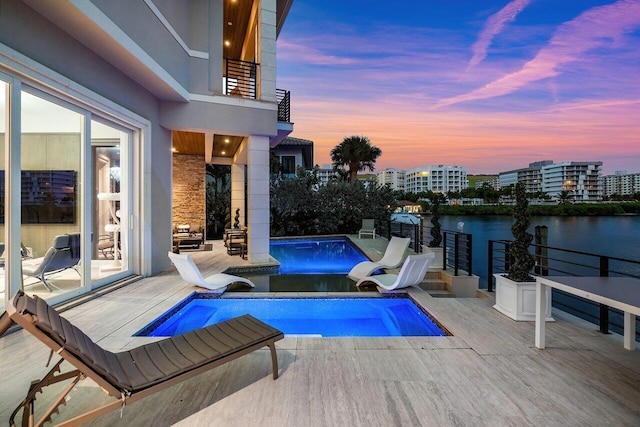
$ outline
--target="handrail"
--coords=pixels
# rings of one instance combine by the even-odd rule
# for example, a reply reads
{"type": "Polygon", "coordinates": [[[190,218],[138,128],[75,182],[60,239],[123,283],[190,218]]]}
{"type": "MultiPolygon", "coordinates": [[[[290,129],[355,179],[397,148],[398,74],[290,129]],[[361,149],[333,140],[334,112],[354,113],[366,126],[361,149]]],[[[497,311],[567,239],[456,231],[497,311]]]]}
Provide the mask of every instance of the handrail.
{"type": "Polygon", "coordinates": [[[257,93],[257,82],[256,80],[258,63],[228,58],[225,58],[225,95],[236,96],[247,98],[256,99],[257,93]]]}
{"type": "MultiPolygon", "coordinates": [[[[640,265],[640,261],[633,260],[612,256],[550,246],[536,243],[530,245],[534,250],[535,265],[531,274],[537,276],[565,275],[570,276],[598,276],[602,277],[617,276],[640,278],[640,265]]],[[[604,304],[598,304],[553,288],[554,306],[596,324],[600,325],[600,332],[607,333],[611,329],[620,332],[624,330],[623,325],[622,312],[616,309],[611,308],[604,304]]],[[[507,273],[511,261],[509,251],[511,240],[488,240],[488,292],[493,292],[493,274],[507,273]]],[[[640,329],[636,336],[640,338],[640,329]]]]}
{"type": "Polygon", "coordinates": [[[276,89],[276,100],[278,104],[278,122],[290,122],[290,91],[282,89],[276,89]]]}
{"type": "MultiPolygon", "coordinates": [[[[455,277],[459,275],[461,271],[465,271],[469,276],[473,275],[472,262],[472,235],[468,233],[464,233],[450,230],[442,230],[443,238],[443,254],[444,260],[442,269],[446,270],[448,266],[453,268],[455,277]]],[[[422,246],[428,244],[431,240],[430,231],[431,227],[425,226],[422,222],[419,224],[409,224],[397,221],[389,221],[388,234],[388,239],[393,235],[405,237],[411,237],[410,247],[417,253],[422,253],[422,246]]]]}

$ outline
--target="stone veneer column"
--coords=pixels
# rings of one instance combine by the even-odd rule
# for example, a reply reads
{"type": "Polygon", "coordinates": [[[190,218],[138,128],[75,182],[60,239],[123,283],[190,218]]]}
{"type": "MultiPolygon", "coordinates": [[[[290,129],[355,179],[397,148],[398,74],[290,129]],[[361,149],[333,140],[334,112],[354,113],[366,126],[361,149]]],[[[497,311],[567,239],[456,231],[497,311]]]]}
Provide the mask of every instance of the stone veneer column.
{"type": "Polygon", "coordinates": [[[240,210],[240,226],[248,226],[245,222],[245,202],[244,204],[245,196],[245,165],[233,163],[231,166],[231,203],[230,222],[230,226],[233,227],[234,220],[238,207],[240,210]]]}
{"type": "Polygon", "coordinates": [[[198,231],[205,228],[206,216],[206,210],[205,163],[202,155],[173,154],[173,229],[179,224],[189,224],[192,231],[198,231]]]}
{"type": "Polygon", "coordinates": [[[250,263],[265,262],[269,260],[270,218],[269,175],[269,139],[265,136],[256,136],[252,135],[248,139],[248,254],[250,263]]]}

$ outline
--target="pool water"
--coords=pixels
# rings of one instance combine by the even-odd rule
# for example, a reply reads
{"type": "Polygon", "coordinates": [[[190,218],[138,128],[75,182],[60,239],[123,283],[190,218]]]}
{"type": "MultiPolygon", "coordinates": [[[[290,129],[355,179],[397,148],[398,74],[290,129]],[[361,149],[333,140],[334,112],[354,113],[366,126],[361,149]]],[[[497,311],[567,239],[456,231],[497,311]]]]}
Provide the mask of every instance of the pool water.
{"type": "Polygon", "coordinates": [[[347,274],[357,263],[369,260],[352,242],[345,238],[322,238],[320,239],[276,239],[270,241],[270,254],[280,262],[279,274],[347,274]]]}
{"type": "Polygon", "coordinates": [[[382,337],[405,336],[443,336],[448,335],[437,324],[408,298],[316,298],[200,298],[196,295],[185,300],[144,328],[135,335],[150,336],[174,336],[248,313],[290,336],[339,337],[382,337]]]}

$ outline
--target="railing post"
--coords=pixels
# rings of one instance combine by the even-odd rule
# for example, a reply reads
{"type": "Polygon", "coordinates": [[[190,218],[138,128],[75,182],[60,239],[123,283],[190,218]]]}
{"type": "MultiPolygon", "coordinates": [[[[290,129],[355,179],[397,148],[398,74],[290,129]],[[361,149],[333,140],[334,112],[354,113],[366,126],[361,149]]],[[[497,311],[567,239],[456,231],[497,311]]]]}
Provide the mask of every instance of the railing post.
{"type": "Polygon", "coordinates": [[[442,269],[444,271],[446,271],[448,259],[447,261],[447,233],[445,230],[443,233],[443,243],[442,258],[443,256],[442,269]]]}
{"type": "MultiPolygon", "coordinates": [[[[604,334],[609,334],[608,326],[609,324],[609,306],[601,303],[599,304],[600,320],[600,332],[604,334]]],[[[600,256],[600,277],[609,277],[609,258],[605,256],[600,256]]]]}
{"type": "Polygon", "coordinates": [[[535,261],[536,261],[534,270],[536,274],[544,276],[548,275],[548,251],[547,247],[548,239],[548,226],[535,226],[535,261]]]}
{"type": "Polygon", "coordinates": [[[488,240],[488,266],[487,270],[488,274],[487,280],[488,278],[488,289],[487,287],[488,292],[493,292],[493,279],[494,281],[493,272],[493,242],[492,240],[488,240]]]}
{"type": "Polygon", "coordinates": [[[468,269],[468,275],[471,276],[473,275],[472,270],[472,256],[473,252],[472,245],[472,234],[467,234],[467,249],[468,269]]]}
{"type": "Polygon", "coordinates": [[[459,259],[458,255],[459,251],[459,242],[458,235],[459,237],[458,233],[454,234],[455,238],[454,243],[454,275],[458,277],[459,265],[459,259]]]}

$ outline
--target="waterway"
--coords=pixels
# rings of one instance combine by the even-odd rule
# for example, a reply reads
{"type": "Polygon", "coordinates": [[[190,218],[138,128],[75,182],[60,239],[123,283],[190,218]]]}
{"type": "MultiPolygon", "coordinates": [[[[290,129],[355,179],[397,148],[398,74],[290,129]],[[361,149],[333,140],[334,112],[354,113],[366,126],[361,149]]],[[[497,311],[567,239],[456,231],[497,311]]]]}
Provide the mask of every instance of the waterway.
{"type": "MultiPolygon", "coordinates": [[[[548,216],[544,217],[532,217],[529,231],[532,235],[536,226],[548,226],[548,246],[608,256],[640,261],[640,216],[561,217],[548,216]]],[[[509,216],[441,216],[441,225],[443,230],[456,230],[458,222],[464,222],[463,232],[473,234],[473,273],[480,276],[480,287],[487,287],[488,240],[512,240],[511,229],[513,218],[509,216]]],[[[425,220],[425,225],[429,226],[429,216],[425,220]]],[[[640,275],[640,271],[633,272],[640,275]]]]}

